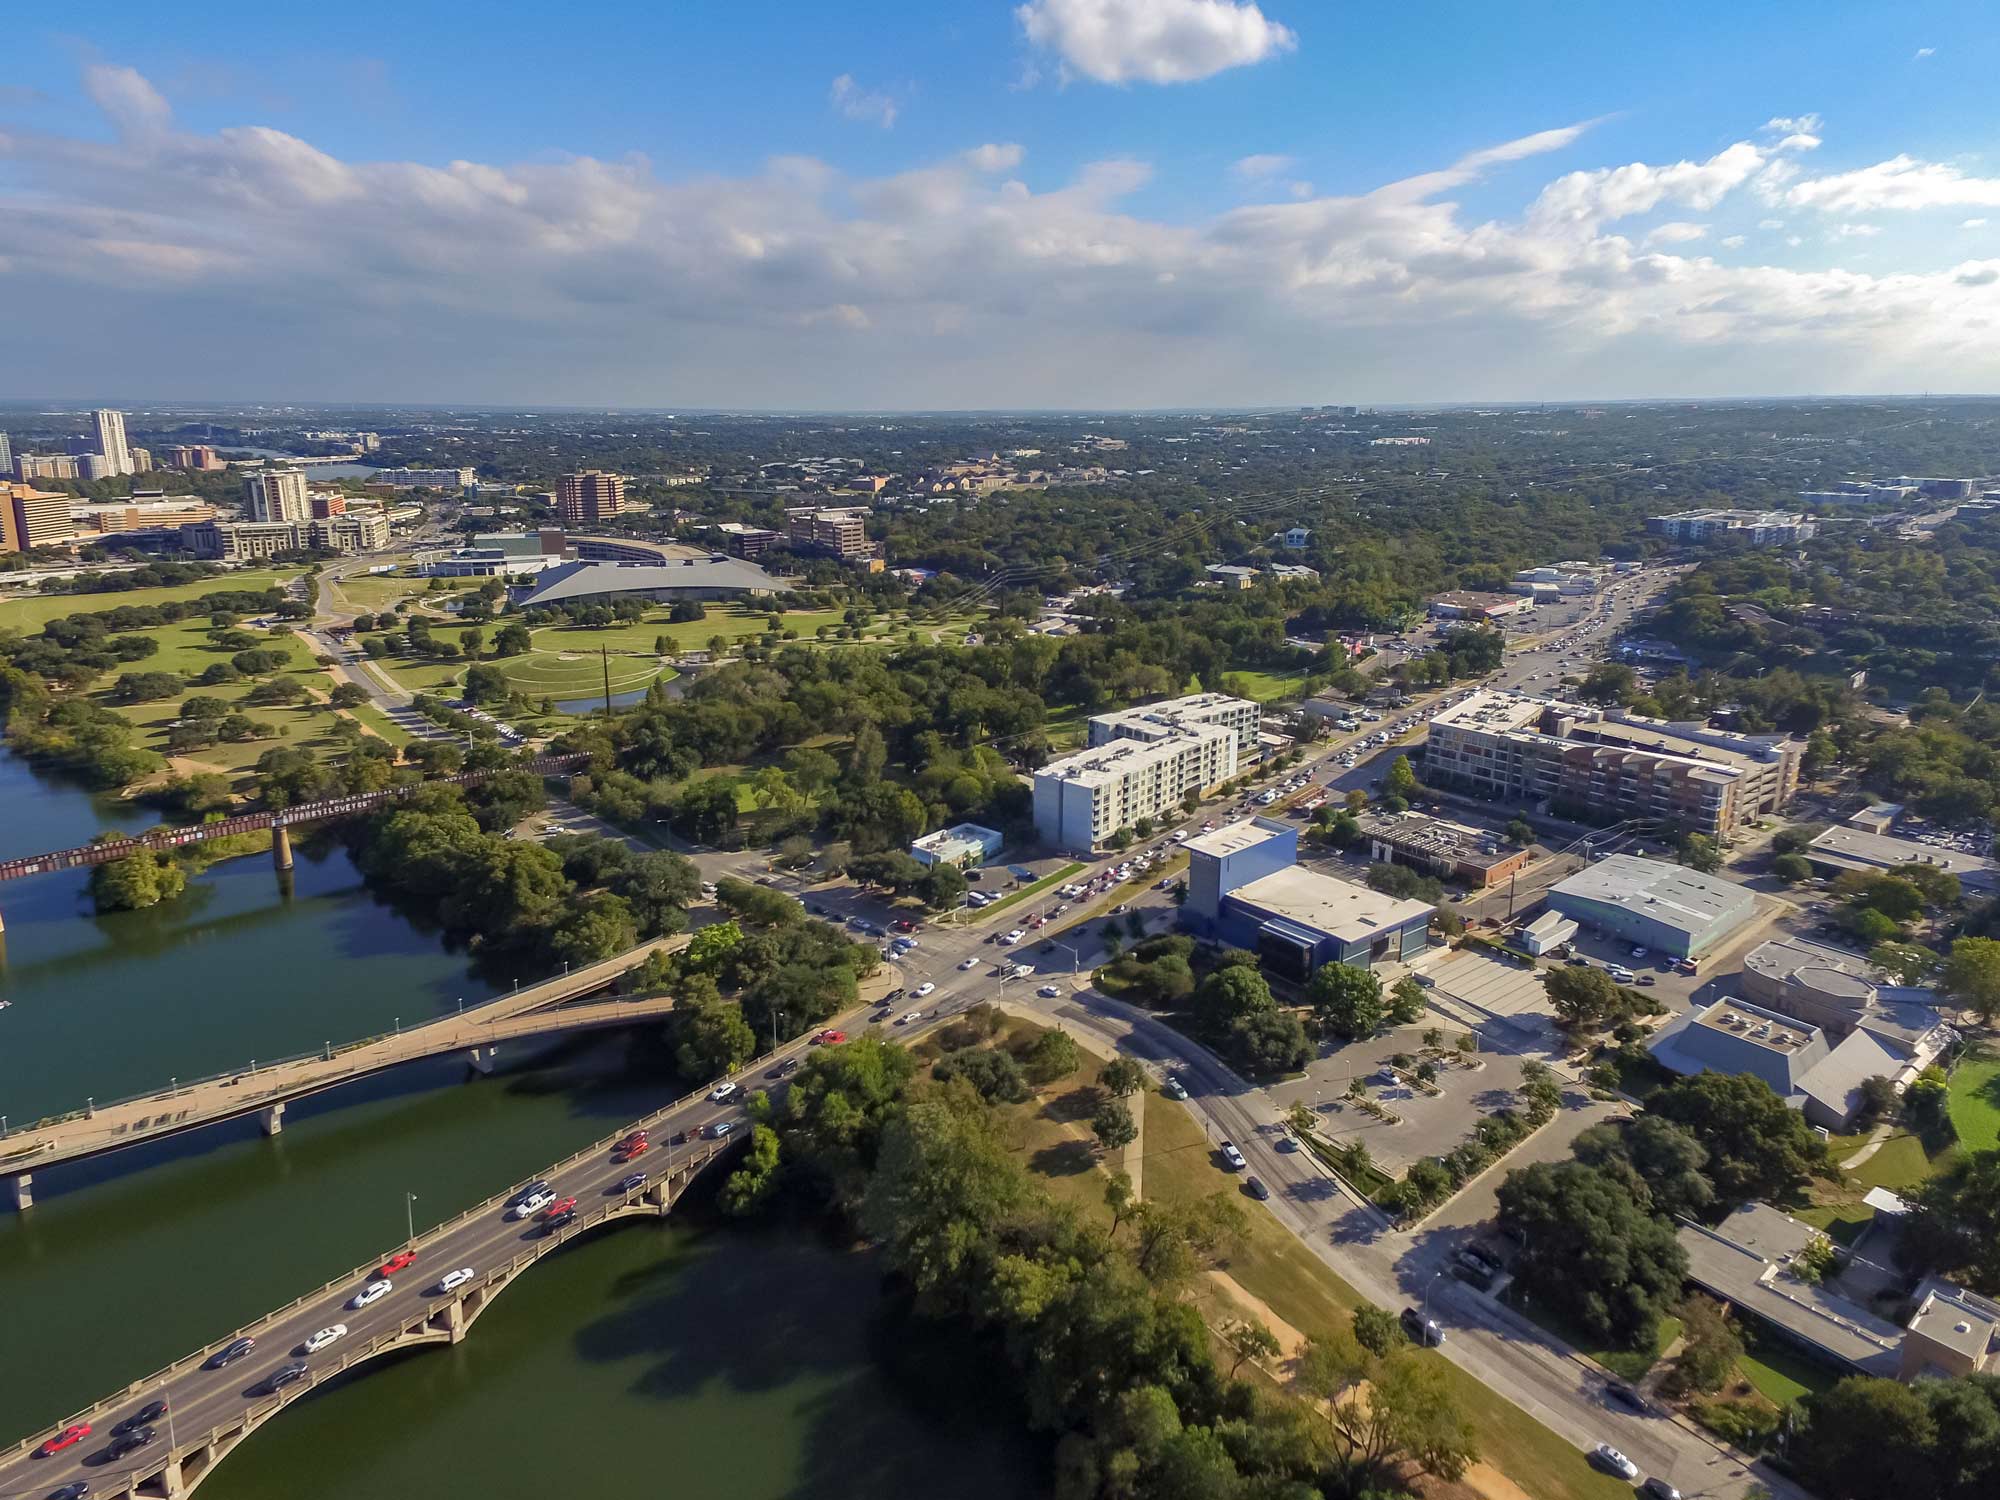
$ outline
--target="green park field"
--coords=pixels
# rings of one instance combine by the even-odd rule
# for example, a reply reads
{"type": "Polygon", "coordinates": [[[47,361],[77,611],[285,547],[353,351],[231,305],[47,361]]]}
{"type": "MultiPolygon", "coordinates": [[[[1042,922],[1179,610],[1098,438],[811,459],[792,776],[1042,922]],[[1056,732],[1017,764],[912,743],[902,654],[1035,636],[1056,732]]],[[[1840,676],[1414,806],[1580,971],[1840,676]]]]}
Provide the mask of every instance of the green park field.
{"type": "Polygon", "coordinates": [[[261,590],[299,576],[297,567],[237,570],[193,584],[110,593],[0,596],[0,627],[32,635],[48,621],[73,614],[92,613],[124,607],[190,601],[211,593],[261,590]]]}

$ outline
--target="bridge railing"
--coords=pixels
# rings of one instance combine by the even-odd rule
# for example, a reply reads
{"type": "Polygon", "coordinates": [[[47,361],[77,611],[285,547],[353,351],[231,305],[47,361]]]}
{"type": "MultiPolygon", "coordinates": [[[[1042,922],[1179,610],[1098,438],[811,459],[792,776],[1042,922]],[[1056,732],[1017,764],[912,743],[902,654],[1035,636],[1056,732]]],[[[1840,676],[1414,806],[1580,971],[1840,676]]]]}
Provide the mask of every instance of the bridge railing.
{"type": "MultiPolygon", "coordinates": [[[[252,1079],[258,1072],[316,1061],[334,1062],[345,1054],[406,1035],[416,1036],[429,1026],[459,1019],[459,1012],[422,1021],[405,1033],[400,1028],[309,1051],[266,1060],[255,1068],[230,1068],[183,1080],[176,1079],[169,1089],[144,1090],[15,1126],[0,1135],[0,1143],[10,1136],[32,1133],[90,1117],[98,1109],[112,1109],[151,1098],[167,1102],[181,1094],[229,1078],[252,1079]]],[[[570,975],[557,974],[528,987],[530,992],[544,985],[557,985],[568,979],[582,980],[599,967],[622,966],[595,983],[611,983],[653,949],[650,943],[613,958],[581,969],[570,975]]],[[[17,1168],[27,1165],[27,1158],[47,1149],[40,1146],[10,1154],[0,1149],[0,1174],[11,1165],[17,1168]]],[[[518,990],[482,999],[474,1008],[473,1014],[504,1002],[518,1000],[522,992],[518,990]]],[[[252,1099],[291,1091],[290,1085],[262,1091],[248,1090],[239,1098],[252,1099]]]]}
{"type": "MultiPolygon", "coordinates": [[[[379,1255],[326,1281],[319,1287],[211,1342],[205,1347],[123,1387],[119,1392],[52,1424],[56,1430],[90,1418],[112,1402],[125,1400],[196,1368],[239,1336],[252,1335],[341,1287],[372,1273],[381,1262],[379,1255]]],[[[678,1110],[704,1097],[710,1090],[704,1086],[679,1097],[617,1131],[597,1139],[554,1165],[541,1168],[529,1180],[562,1172],[593,1155],[608,1153],[617,1142],[636,1128],[650,1128],[678,1110]]],[[[511,1187],[434,1226],[410,1243],[412,1248],[430,1245],[477,1217],[507,1206],[519,1189],[511,1187]]],[[[508,1275],[581,1229],[601,1222],[618,1204],[605,1204],[510,1263],[508,1275]]],[[[669,1179],[678,1171],[693,1172],[715,1160],[729,1146],[719,1143],[677,1165],[669,1155],[664,1169],[669,1179]]],[[[6,1458],[11,1462],[39,1442],[33,1434],[18,1441],[6,1458]]],[[[766,1052],[747,1065],[746,1071],[773,1054],[766,1052]]],[[[272,1411],[285,1403],[282,1397],[263,1410],[272,1411]]],[[[482,1285],[491,1285],[497,1274],[490,1271],[482,1285]]],[[[318,1383],[316,1379],[304,1383],[304,1389],[318,1383]]],[[[390,1337],[406,1337],[402,1329],[390,1337]]]]}

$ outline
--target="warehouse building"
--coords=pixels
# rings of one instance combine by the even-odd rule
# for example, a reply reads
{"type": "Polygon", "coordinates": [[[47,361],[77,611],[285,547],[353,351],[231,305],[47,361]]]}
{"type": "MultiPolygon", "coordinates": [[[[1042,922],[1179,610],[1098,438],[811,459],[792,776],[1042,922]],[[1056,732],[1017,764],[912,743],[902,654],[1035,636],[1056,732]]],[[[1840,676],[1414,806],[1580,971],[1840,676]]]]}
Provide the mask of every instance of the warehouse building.
{"type": "Polygon", "coordinates": [[[1695,960],[1709,953],[1752,918],[1756,899],[1745,887],[1674,864],[1626,855],[1611,855],[1555,885],[1549,892],[1547,906],[1582,925],[1673,958],[1695,960]]]}
{"type": "Polygon", "coordinates": [[[780,591],[784,583],[753,563],[717,554],[652,563],[628,562],[573,562],[545,571],[531,588],[518,591],[516,602],[523,609],[604,602],[617,598],[633,597],[665,602],[680,599],[706,600],[764,596],[780,591]]]}
{"type": "Polygon", "coordinates": [[[1987,891],[2000,884],[2000,865],[1988,856],[1948,846],[1894,836],[1855,826],[1833,826],[1820,833],[1801,853],[1821,876],[1834,877],[1851,871],[1869,874],[1893,874],[1906,867],[1923,864],[1956,875],[1965,889],[1987,891]]]}

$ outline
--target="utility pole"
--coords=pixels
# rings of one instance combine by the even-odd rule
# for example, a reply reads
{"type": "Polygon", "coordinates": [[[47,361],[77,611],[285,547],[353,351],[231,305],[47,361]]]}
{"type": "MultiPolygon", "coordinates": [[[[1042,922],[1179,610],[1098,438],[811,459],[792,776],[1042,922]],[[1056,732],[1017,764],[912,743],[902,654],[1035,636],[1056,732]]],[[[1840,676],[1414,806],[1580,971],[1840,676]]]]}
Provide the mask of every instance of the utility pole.
{"type": "Polygon", "coordinates": [[[606,719],[613,717],[612,709],[610,680],[608,666],[608,648],[601,644],[600,652],[603,675],[604,702],[606,719]]]}

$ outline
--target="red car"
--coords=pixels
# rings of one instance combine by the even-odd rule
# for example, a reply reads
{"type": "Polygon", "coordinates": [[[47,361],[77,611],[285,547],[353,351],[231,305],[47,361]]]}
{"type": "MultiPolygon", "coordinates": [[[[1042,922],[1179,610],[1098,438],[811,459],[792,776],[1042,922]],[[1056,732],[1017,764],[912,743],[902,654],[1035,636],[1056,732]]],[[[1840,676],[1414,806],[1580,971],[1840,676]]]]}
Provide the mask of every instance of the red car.
{"type": "Polygon", "coordinates": [[[648,1139],[648,1132],[642,1128],[633,1131],[615,1143],[613,1150],[621,1152],[630,1150],[636,1146],[642,1149],[648,1139]]]}
{"type": "Polygon", "coordinates": [[[908,918],[895,920],[894,925],[895,930],[904,933],[909,933],[917,930],[917,924],[908,918]]]}
{"type": "Polygon", "coordinates": [[[416,1252],[409,1250],[395,1253],[382,1264],[377,1273],[378,1279],[389,1278],[413,1264],[417,1257],[416,1252]]]}
{"type": "Polygon", "coordinates": [[[813,1041],[815,1045],[831,1045],[844,1043],[847,1039],[844,1031],[836,1029],[826,1029],[815,1035],[813,1041]]]}
{"type": "Polygon", "coordinates": [[[86,1422],[70,1425],[44,1442],[36,1452],[36,1457],[47,1457],[73,1446],[92,1433],[92,1425],[86,1422]]]}
{"type": "Polygon", "coordinates": [[[616,1163],[627,1162],[649,1150],[649,1142],[642,1136],[622,1143],[614,1151],[612,1160],[616,1163]]]}
{"type": "Polygon", "coordinates": [[[544,1210],[544,1218],[553,1218],[576,1208],[577,1200],[574,1196],[566,1196],[556,1200],[544,1210]]]}

